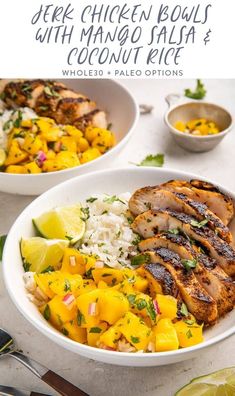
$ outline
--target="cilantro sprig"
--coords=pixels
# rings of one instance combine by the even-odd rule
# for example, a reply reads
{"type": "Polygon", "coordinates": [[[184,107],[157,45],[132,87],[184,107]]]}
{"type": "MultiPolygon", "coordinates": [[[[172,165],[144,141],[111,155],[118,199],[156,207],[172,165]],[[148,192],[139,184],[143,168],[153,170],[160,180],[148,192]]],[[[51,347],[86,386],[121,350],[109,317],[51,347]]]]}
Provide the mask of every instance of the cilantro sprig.
{"type": "Polygon", "coordinates": [[[207,92],[204,85],[200,79],[197,79],[197,84],[195,90],[193,91],[190,89],[185,89],[185,96],[189,98],[199,100],[203,99],[206,95],[206,91],[207,92]]]}
{"type": "Polygon", "coordinates": [[[162,167],[164,164],[164,154],[160,153],[159,153],[155,155],[151,154],[147,155],[139,164],[135,164],[138,166],[157,167],[162,167]]]}

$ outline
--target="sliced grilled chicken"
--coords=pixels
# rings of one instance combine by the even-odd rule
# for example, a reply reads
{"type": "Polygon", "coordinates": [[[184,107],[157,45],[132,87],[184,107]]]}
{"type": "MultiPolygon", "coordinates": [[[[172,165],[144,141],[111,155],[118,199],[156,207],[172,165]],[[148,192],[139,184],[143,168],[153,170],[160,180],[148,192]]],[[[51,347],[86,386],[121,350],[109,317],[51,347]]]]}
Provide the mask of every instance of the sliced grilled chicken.
{"type": "Polygon", "coordinates": [[[189,198],[184,194],[166,190],[162,189],[158,187],[149,187],[140,189],[135,192],[132,196],[129,202],[129,207],[132,212],[136,215],[141,213],[149,209],[157,210],[160,209],[169,209],[175,211],[182,212],[195,217],[196,220],[200,222],[204,220],[207,221],[207,225],[217,233],[221,238],[225,240],[229,243],[233,240],[228,228],[224,224],[214,213],[210,211],[206,205],[200,202],[193,200],[189,198]]]}
{"type": "Polygon", "coordinates": [[[79,118],[74,121],[74,125],[79,129],[83,131],[87,128],[85,127],[92,126],[107,129],[108,124],[107,122],[107,118],[105,112],[98,109],[96,109],[82,117],[79,118]]]}
{"type": "Polygon", "coordinates": [[[227,274],[231,276],[235,275],[235,252],[229,244],[221,239],[211,230],[207,226],[202,226],[201,228],[191,225],[195,223],[195,218],[185,214],[168,210],[164,211],[159,210],[154,212],[150,210],[138,216],[137,216],[132,225],[133,230],[145,238],[149,238],[162,231],[168,231],[172,229],[178,229],[181,231],[201,244],[209,255],[216,260],[216,261],[224,270],[227,274]]]}
{"type": "Polygon", "coordinates": [[[214,300],[203,288],[197,280],[192,270],[186,271],[182,263],[179,255],[175,253],[168,249],[162,247],[154,250],[154,252],[149,251],[145,252],[148,253],[150,257],[151,263],[159,263],[167,268],[171,275],[174,279],[179,289],[181,295],[190,312],[195,316],[197,320],[206,324],[211,324],[215,323],[218,315],[216,302],[214,300]]]}
{"type": "Polygon", "coordinates": [[[229,223],[234,215],[234,207],[232,199],[230,197],[223,193],[215,186],[210,183],[199,180],[192,180],[189,182],[181,180],[172,180],[161,185],[160,188],[169,189],[169,190],[185,194],[185,195],[194,200],[199,201],[207,205],[209,209],[219,217],[223,222],[226,226],[229,223]]]}
{"type": "Polygon", "coordinates": [[[150,293],[153,299],[158,294],[170,295],[178,299],[180,298],[180,294],[177,286],[175,281],[168,270],[162,265],[158,263],[151,263],[151,262],[141,266],[137,271],[140,275],[148,280],[150,288],[150,293]]]}
{"type": "Polygon", "coordinates": [[[150,250],[154,250],[160,247],[163,247],[171,250],[178,254],[183,259],[192,261],[196,260],[197,264],[193,271],[202,286],[213,298],[216,302],[219,316],[222,316],[234,308],[233,307],[235,300],[235,284],[229,276],[217,265],[215,261],[206,256],[205,254],[199,253],[193,248],[188,240],[182,236],[171,233],[162,233],[164,234],[159,234],[154,237],[144,240],[139,243],[139,247],[141,251],[150,250]]]}
{"type": "Polygon", "coordinates": [[[29,107],[35,110],[38,115],[53,118],[59,124],[73,124],[75,120],[84,116],[92,112],[96,109],[96,103],[92,101],[87,97],[68,88],[63,84],[55,81],[33,80],[23,80],[21,81],[12,81],[5,85],[3,92],[4,100],[9,107],[29,107]]]}

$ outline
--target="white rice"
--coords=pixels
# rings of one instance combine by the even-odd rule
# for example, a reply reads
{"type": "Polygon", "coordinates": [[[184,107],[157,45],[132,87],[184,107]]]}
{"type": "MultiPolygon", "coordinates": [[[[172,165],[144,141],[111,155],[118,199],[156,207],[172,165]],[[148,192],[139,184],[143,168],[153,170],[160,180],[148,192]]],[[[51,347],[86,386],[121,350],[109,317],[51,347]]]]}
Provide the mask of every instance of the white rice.
{"type": "Polygon", "coordinates": [[[27,107],[21,108],[19,108],[15,110],[10,110],[4,109],[4,105],[2,101],[0,101],[0,148],[2,148],[6,149],[7,141],[7,136],[8,134],[11,130],[13,126],[13,122],[18,118],[19,114],[20,111],[21,113],[23,121],[24,120],[37,118],[38,117],[36,113],[31,109],[27,107]],[[12,120],[12,122],[8,121],[12,120]]]}
{"type": "Polygon", "coordinates": [[[86,230],[79,250],[86,254],[92,255],[96,255],[107,265],[114,268],[119,268],[123,266],[130,266],[130,254],[137,251],[133,243],[136,239],[136,235],[132,230],[128,221],[130,215],[128,212],[128,201],[130,197],[130,193],[124,193],[117,197],[104,194],[94,195],[92,197],[93,202],[86,202],[85,208],[88,208],[87,212],[89,213],[86,223],[86,230]]]}

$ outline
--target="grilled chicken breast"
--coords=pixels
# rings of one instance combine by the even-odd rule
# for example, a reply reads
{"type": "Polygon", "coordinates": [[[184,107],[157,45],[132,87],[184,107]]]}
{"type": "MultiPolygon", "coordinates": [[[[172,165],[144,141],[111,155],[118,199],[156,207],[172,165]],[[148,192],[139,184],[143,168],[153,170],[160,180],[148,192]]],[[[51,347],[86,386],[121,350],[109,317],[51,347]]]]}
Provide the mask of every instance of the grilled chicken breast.
{"type": "Polygon", "coordinates": [[[149,238],[162,231],[168,231],[172,229],[178,229],[181,231],[201,244],[211,257],[215,259],[218,264],[222,267],[227,274],[231,276],[235,275],[235,252],[229,244],[218,237],[212,230],[205,226],[200,227],[192,225],[195,221],[195,218],[185,214],[168,210],[164,211],[159,210],[155,211],[150,210],[136,217],[136,218],[132,224],[132,229],[145,238],[149,238]]]}
{"type": "Polygon", "coordinates": [[[198,180],[192,180],[189,182],[181,180],[172,180],[161,185],[160,188],[162,188],[177,192],[182,193],[192,199],[206,204],[208,208],[222,220],[225,225],[229,223],[234,215],[234,207],[232,199],[228,196],[223,193],[215,186],[210,183],[198,180]]]}
{"type": "Polygon", "coordinates": [[[107,129],[107,120],[105,112],[98,109],[96,109],[91,112],[87,114],[82,117],[78,118],[74,121],[74,125],[79,129],[83,131],[85,131],[86,127],[91,126],[107,129]]]}
{"type": "Polygon", "coordinates": [[[157,210],[160,209],[169,209],[175,211],[182,212],[191,216],[194,216],[196,220],[200,222],[204,220],[207,221],[207,225],[212,229],[217,232],[220,237],[225,240],[229,243],[233,240],[228,228],[223,223],[214,213],[210,211],[206,205],[200,202],[188,198],[185,194],[167,190],[161,189],[157,186],[158,187],[148,187],[137,190],[132,196],[129,202],[129,207],[132,213],[139,214],[149,209],[157,210]]]}
{"type": "Polygon", "coordinates": [[[204,323],[209,325],[214,324],[216,320],[218,315],[216,302],[214,300],[203,288],[197,280],[192,270],[186,271],[182,263],[180,256],[170,250],[161,247],[156,249],[154,251],[148,251],[149,256],[152,263],[159,263],[164,266],[168,270],[175,281],[179,289],[181,295],[190,312],[195,316],[197,320],[204,323]]]}
{"type": "Polygon", "coordinates": [[[235,302],[235,284],[229,276],[218,266],[214,260],[212,260],[205,255],[197,252],[196,248],[194,249],[188,240],[182,236],[171,233],[162,233],[164,234],[159,234],[154,237],[144,240],[139,243],[139,247],[141,251],[152,250],[162,247],[169,249],[178,254],[182,259],[191,261],[196,260],[197,264],[193,270],[199,282],[202,286],[212,297],[216,301],[218,310],[218,315],[221,316],[232,310],[235,302]]]}
{"type": "Polygon", "coordinates": [[[2,93],[3,98],[8,107],[12,108],[19,107],[29,107],[36,111],[35,112],[41,116],[53,118],[59,124],[70,124],[74,125],[76,121],[80,125],[87,125],[92,122],[92,125],[103,128],[107,127],[106,113],[96,110],[96,103],[85,96],[72,90],[67,88],[64,84],[55,81],[35,80],[20,80],[18,81],[9,81],[4,87],[2,93]],[[84,121],[82,117],[86,117],[84,121]]]}
{"type": "Polygon", "coordinates": [[[158,263],[150,263],[152,262],[145,264],[138,268],[137,272],[143,277],[147,279],[149,283],[150,293],[153,299],[158,294],[170,295],[180,300],[180,293],[175,281],[168,270],[162,265],[158,263]]]}

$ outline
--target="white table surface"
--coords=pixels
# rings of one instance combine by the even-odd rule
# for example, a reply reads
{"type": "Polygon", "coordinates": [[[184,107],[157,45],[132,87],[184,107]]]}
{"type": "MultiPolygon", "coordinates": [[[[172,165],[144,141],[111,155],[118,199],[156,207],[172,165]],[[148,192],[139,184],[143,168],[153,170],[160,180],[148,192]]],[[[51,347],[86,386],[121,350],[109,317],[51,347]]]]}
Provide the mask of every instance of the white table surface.
{"type": "MultiPolygon", "coordinates": [[[[235,336],[213,347],[194,359],[169,366],[152,368],[132,368],[113,366],[95,362],[79,356],[65,350],[50,341],[25,320],[13,305],[4,288],[1,276],[0,278],[0,326],[8,330],[15,338],[19,347],[26,354],[39,361],[83,389],[91,396],[173,396],[175,391],[194,377],[228,366],[234,365],[235,349],[235,336]]],[[[235,130],[215,149],[209,153],[193,154],[185,151],[178,147],[171,139],[163,123],[163,115],[167,108],[163,98],[169,93],[183,92],[183,88],[194,87],[194,81],[184,80],[122,80],[136,97],[139,103],[146,103],[154,105],[154,112],[150,115],[142,116],[131,140],[120,156],[113,163],[113,167],[129,166],[129,162],[140,162],[147,154],[160,152],[165,154],[165,167],[190,171],[216,181],[234,191],[235,187],[234,169],[235,163],[235,130]]],[[[9,358],[5,358],[0,363],[0,384],[15,386],[44,392],[52,395],[56,395],[38,379],[18,363],[9,358]]],[[[32,197],[16,196],[0,193],[0,234],[7,233],[15,219],[26,205],[33,199],[32,197]]],[[[232,112],[235,104],[235,80],[207,80],[206,85],[208,92],[207,99],[222,104],[232,112]]]]}

